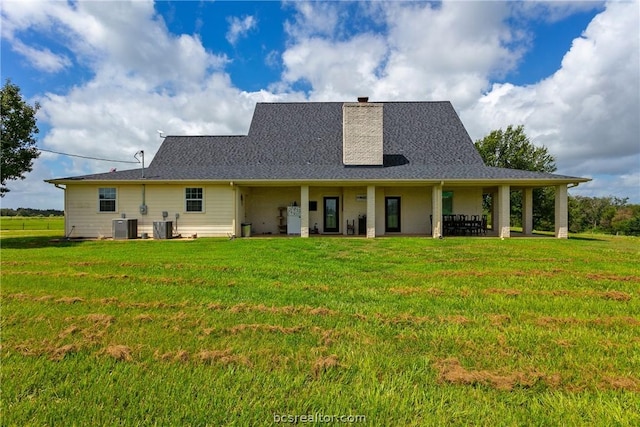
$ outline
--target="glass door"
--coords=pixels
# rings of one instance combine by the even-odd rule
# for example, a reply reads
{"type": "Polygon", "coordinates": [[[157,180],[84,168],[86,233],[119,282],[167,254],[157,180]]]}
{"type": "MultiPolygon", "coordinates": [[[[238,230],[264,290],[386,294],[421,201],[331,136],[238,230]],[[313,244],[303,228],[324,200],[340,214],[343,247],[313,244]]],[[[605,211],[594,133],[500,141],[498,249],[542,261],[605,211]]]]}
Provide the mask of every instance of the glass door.
{"type": "Polygon", "coordinates": [[[401,232],[401,218],[400,201],[400,197],[385,197],[385,232],[401,232]]]}
{"type": "Polygon", "coordinates": [[[324,197],[324,232],[339,232],[339,197],[324,197]]]}

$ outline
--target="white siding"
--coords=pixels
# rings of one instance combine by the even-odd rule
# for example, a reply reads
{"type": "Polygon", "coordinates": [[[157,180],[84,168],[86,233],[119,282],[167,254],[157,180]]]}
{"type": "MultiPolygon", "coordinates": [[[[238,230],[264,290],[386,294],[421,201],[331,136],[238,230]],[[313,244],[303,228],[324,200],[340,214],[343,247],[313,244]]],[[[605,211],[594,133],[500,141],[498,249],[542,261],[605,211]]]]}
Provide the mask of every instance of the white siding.
{"type": "Polygon", "coordinates": [[[153,233],[153,222],[163,220],[162,211],[168,212],[168,220],[174,222],[174,231],[185,236],[196,234],[200,236],[224,236],[233,232],[234,208],[234,189],[229,186],[203,185],[178,185],[138,184],[116,185],[68,185],[65,191],[69,232],[73,226],[71,237],[112,237],[112,220],[119,218],[124,214],[128,218],[138,218],[138,234],[145,232],[151,237],[153,233]],[[185,187],[203,187],[204,212],[185,212],[185,187]],[[102,187],[115,187],[117,192],[116,199],[116,212],[104,213],[98,212],[98,189],[102,187]],[[147,207],[147,215],[140,214],[140,207],[143,203],[143,196],[147,207]],[[176,214],[180,215],[176,222],[176,214]]]}

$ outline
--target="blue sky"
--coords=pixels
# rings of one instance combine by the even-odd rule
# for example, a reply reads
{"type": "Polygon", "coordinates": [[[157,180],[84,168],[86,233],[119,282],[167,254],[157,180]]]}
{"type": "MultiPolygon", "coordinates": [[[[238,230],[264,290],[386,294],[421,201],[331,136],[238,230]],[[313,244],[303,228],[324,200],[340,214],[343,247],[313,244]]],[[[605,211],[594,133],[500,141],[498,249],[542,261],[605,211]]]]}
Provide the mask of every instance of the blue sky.
{"type": "MultiPolygon", "coordinates": [[[[508,2],[494,1],[402,2],[279,2],[99,1],[83,2],[2,0],[1,75],[19,85],[28,101],[41,103],[39,146],[46,150],[107,159],[134,161],[133,154],[144,149],[148,165],[161,143],[157,130],[170,134],[245,134],[256,102],[291,101],[349,101],[365,94],[375,101],[420,100],[451,100],[473,140],[511,124],[522,124],[533,143],[546,146],[555,157],[559,174],[592,177],[593,181],[570,190],[574,195],[629,197],[631,202],[640,203],[640,58],[640,10],[638,1],[582,2],[508,2]]],[[[133,167],[129,164],[43,153],[26,180],[8,183],[12,191],[2,199],[2,207],[63,208],[63,193],[42,180],[133,167]]]]}

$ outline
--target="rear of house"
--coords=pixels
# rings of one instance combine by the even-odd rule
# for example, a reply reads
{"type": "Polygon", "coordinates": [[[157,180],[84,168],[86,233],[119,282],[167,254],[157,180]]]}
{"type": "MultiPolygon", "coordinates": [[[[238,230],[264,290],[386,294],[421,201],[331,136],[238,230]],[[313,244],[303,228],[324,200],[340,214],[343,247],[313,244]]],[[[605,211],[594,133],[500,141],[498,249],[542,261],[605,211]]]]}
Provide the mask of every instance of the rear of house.
{"type": "Polygon", "coordinates": [[[522,190],[524,233],[532,232],[531,196],[533,188],[556,187],[556,236],[567,237],[567,187],[588,180],[582,178],[485,166],[450,102],[406,102],[372,103],[362,99],[354,103],[257,103],[248,136],[167,136],[148,168],[49,180],[65,190],[66,234],[72,237],[112,237],[114,219],[133,218],[137,221],[137,234],[153,235],[155,221],[171,221],[173,234],[206,236],[253,235],[363,235],[369,237],[389,235],[425,235],[440,237],[461,219],[474,222],[460,222],[462,233],[484,232],[488,225],[497,236],[509,237],[509,193],[522,190]],[[493,194],[492,225],[482,223],[482,194],[493,194]]]}

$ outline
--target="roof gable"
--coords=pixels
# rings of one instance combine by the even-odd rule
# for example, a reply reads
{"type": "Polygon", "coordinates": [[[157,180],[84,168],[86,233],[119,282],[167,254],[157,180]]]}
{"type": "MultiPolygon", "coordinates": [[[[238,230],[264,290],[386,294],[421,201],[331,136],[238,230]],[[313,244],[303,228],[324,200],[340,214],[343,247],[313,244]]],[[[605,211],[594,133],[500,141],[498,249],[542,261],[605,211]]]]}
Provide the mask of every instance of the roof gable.
{"type": "MultiPolygon", "coordinates": [[[[198,137],[180,136],[167,136],[150,167],[190,167],[202,165],[245,165],[249,164],[276,165],[342,165],[343,135],[343,103],[257,103],[248,135],[243,137],[202,136],[198,137]]],[[[466,164],[473,165],[484,164],[450,102],[384,102],[383,119],[383,152],[385,156],[385,166],[390,167],[409,163],[416,165],[466,164]]]]}

